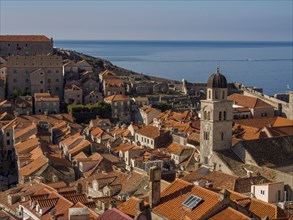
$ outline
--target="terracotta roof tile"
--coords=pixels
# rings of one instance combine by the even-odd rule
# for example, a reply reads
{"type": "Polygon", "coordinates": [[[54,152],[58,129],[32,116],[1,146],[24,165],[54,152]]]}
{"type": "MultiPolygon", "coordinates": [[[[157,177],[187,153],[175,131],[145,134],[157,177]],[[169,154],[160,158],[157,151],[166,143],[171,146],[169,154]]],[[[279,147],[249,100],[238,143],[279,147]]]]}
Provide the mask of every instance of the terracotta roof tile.
{"type": "Polygon", "coordinates": [[[201,180],[205,180],[212,183],[213,184],[213,188],[222,189],[227,189],[234,190],[236,181],[239,177],[214,170],[210,171],[209,169],[204,167],[201,167],[187,175],[182,178],[184,180],[193,183],[194,181],[201,180]]]}
{"type": "Polygon", "coordinates": [[[47,37],[43,35],[0,35],[0,41],[5,42],[51,42],[51,40],[47,37]]]}
{"type": "Polygon", "coordinates": [[[162,129],[160,130],[160,128],[156,126],[150,125],[148,125],[136,131],[136,133],[150,138],[155,138],[161,136],[160,131],[163,133],[167,133],[168,131],[162,129]]]}
{"type": "Polygon", "coordinates": [[[209,218],[209,220],[237,220],[249,220],[252,218],[250,218],[238,211],[230,207],[227,207],[216,214],[209,218]]]}
{"type": "Polygon", "coordinates": [[[123,79],[122,81],[121,79],[114,77],[116,78],[112,77],[114,78],[106,78],[105,77],[104,82],[107,87],[123,87],[124,85],[123,79]]]}
{"type": "Polygon", "coordinates": [[[48,164],[48,159],[44,156],[43,155],[39,157],[32,162],[25,166],[19,169],[19,174],[22,176],[29,176],[31,175],[38,170],[47,164],[48,164]]]}
{"type": "MultiPolygon", "coordinates": [[[[124,202],[118,205],[117,208],[118,209],[124,213],[132,217],[134,217],[137,213],[137,206],[139,199],[135,197],[132,197],[130,198],[124,202]]],[[[148,203],[144,202],[144,206],[145,205],[148,203]]]]}
{"type": "Polygon", "coordinates": [[[242,194],[233,191],[229,191],[230,193],[230,199],[243,206],[250,211],[260,217],[263,218],[267,216],[271,219],[275,219],[283,217],[285,217],[284,211],[280,209],[275,205],[268,203],[262,201],[254,198],[251,198],[242,194]]]}
{"type": "Polygon", "coordinates": [[[134,219],[129,216],[125,214],[119,210],[115,208],[112,209],[108,210],[103,213],[98,219],[99,220],[108,220],[112,219],[119,220],[130,220],[134,219]]]}
{"type": "Polygon", "coordinates": [[[161,194],[161,199],[159,204],[152,209],[156,213],[165,218],[170,219],[182,219],[186,218],[193,219],[199,219],[211,209],[220,202],[220,194],[211,191],[203,188],[199,186],[194,185],[183,180],[177,179],[168,186],[161,194]],[[185,209],[182,204],[185,200],[192,195],[196,195],[204,200],[192,210],[185,209]]]}
{"type": "Polygon", "coordinates": [[[131,100],[128,96],[119,94],[118,95],[114,95],[106,97],[105,100],[106,101],[129,101],[131,100]]]}
{"type": "Polygon", "coordinates": [[[274,107],[265,102],[257,98],[249,96],[247,96],[240,94],[235,93],[233,94],[228,96],[227,99],[233,101],[237,105],[250,108],[272,108],[274,107]]]}

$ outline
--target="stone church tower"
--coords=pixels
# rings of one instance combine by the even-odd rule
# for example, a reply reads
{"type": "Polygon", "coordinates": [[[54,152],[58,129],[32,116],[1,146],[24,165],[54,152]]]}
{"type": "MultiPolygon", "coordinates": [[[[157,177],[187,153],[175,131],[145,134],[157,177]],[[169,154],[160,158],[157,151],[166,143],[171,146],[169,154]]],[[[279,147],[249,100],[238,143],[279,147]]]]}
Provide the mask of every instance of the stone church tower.
{"type": "Polygon", "coordinates": [[[220,150],[227,149],[231,147],[232,135],[232,126],[233,114],[232,101],[227,100],[227,81],[224,75],[219,72],[219,67],[217,67],[216,73],[212,74],[209,78],[207,84],[207,99],[201,101],[201,111],[200,134],[200,143],[201,163],[209,165],[212,165],[212,156],[214,150],[220,150]]]}

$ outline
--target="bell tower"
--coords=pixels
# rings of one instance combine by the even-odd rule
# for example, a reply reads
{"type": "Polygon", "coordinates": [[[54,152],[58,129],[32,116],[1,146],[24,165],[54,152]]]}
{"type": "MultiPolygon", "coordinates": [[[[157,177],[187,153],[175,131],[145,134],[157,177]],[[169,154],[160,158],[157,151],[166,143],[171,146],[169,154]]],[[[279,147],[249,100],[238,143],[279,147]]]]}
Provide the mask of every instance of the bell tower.
{"type": "Polygon", "coordinates": [[[207,96],[206,100],[201,100],[201,108],[200,131],[200,146],[201,162],[204,164],[211,165],[212,161],[211,162],[213,151],[216,150],[220,150],[227,149],[231,147],[232,137],[232,124],[233,114],[232,101],[227,100],[227,81],[224,75],[221,74],[219,70],[219,66],[217,66],[217,71],[208,78],[207,87],[207,96]]]}

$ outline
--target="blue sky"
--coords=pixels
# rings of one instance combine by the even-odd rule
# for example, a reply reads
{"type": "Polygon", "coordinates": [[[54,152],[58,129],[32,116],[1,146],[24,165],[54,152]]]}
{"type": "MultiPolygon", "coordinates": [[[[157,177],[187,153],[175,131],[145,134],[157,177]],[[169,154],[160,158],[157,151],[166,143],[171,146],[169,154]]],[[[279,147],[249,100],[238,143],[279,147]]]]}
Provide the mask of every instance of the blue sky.
{"type": "Polygon", "coordinates": [[[125,1],[121,0],[113,1],[88,1],[82,0],[68,1],[51,1],[1,0],[0,34],[44,34],[55,39],[86,39],[109,40],[256,40],[279,41],[292,41],[292,19],[292,1],[277,0],[263,1],[169,1],[125,1]]]}

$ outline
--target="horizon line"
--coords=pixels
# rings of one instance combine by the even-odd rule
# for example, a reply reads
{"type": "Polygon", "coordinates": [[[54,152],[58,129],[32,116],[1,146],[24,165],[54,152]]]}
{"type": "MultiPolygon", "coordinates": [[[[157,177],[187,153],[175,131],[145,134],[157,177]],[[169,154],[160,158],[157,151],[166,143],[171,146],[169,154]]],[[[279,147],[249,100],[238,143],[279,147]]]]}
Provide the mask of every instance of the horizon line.
{"type": "Polygon", "coordinates": [[[271,43],[277,42],[288,43],[293,43],[293,40],[198,40],[180,39],[57,39],[53,38],[53,41],[138,41],[136,42],[143,41],[147,41],[152,42],[150,41],[157,42],[246,42],[271,43]]]}

